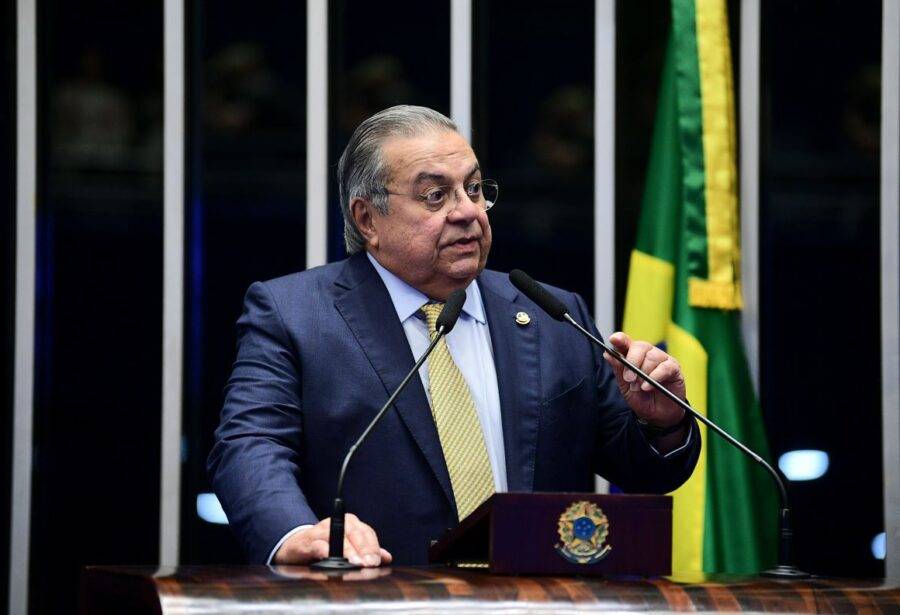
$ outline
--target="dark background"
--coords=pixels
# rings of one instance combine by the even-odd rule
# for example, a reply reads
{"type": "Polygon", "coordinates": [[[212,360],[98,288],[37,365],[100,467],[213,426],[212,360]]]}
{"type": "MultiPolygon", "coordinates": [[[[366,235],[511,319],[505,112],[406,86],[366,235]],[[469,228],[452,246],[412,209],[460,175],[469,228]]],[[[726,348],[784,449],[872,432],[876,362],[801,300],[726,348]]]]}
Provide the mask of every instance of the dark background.
{"type": "Polygon", "coordinates": [[[329,262],[344,258],[343,222],[337,195],[336,171],[338,159],[352,132],[361,121],[378,111],[396,104],[411,104],[429,106],[449,116],[450,110],[450,2],[445,0],[427,3],[428,10],[422,10],[423,4],[414,0],[393,0],[388,11],[383,4],[361,0],[334,0],[329,3],[329,90],[328,94],[329,192],[329,231],[328,254],[329,262]]]}
{"type": "MultiPolygon", "coordinates": [[[[154,564],[158,559],[162,282],[162,0],[39,1],[39,131],[35,417],[31,592],[34,613],[63,613],[74,607],[79,568],[85,564],[154,564]]],[[[761,400],[774,457],[798,447],[828,451],[831,469],[819,480],[794,484],[799,565],[818,574],[877,576],[884,570],[869,550],[872,537],[883,530],[879,372],[856,367],[830,349],[847,345],[859,356],[879,357],[878,190],[881,3],[763,1],[760,222],[761,400]]],[[[191,2],[187,5],[188,119],[185,261],[185,367],[181,553],[183,563],[239,563],[242,558],[227,527],[200,520],[196,496],[210,491],[204,468],[234,352],[234,325],[248,284],[305,268],[306,4],[280,0],[252,6],[191,2]]],[[[500,181],[500,200],[491,213],[494,235],[492,268],[522,267],[544,281],[576,290],[593,302],[593,3],[571,0],[555,3],[474,1],[473,142],[487,175],[500,181]]],[[[375,4],[338,0],[330,3],[329,62],[330,260],[344,257],[342,231],[333,178],[335,161],[354,126],[372,112],[395,103],[425,104],[449,113],[449,2],[375,4]]],[[[633,245],[669,19],[667,1],[617,2],[616,81],[616,263],[616,307],[621,318],[628,258],[633,245]]],[[[0,525],[8,538],[11,434],[14,241],[14,3],[6,1],[2,113],[4,201],[3,301],[4,352],[0,468],[3,472],[0,525]]],[[[738,2],[730,6],[735,51],[738,2]]]]}
{"type": "Polygon", "coordinates": [[[760,367],[761,393],[772,453],[777,456],[788,450],[810,448],[829,452],[831,467],[821,479],[793,484],[799,565],[822,574],[868,576],[883,575],[883,563],[871,557],[870,542],[876,533],[883,531],[880,369],[873,369],[868,362],[842,360],[834,348],[850,346],[859,357],[880,357],[878,182],[879,178],[881,3],[833,1],[811,7],[809,2],[767,2],[762,3],[762,129],[760,203],[760,367]],[[844,44],[828,44],[837,36],[844,44]]]}
{"type": "Polygon", "coordinates": [[[539,280],[581,293],[589,306],[593,304],[593,173],[594,3],[572,0],[550,3],[519,3],[514,12],[504,3],[477,0],[474,7],[475,60],[473,146],[483,166],[485,177],[496,177],[500,183],[498,206],[490,211],[493,235],[489,267],[505,271],[520,267],[539,280]]]}
{"type": "Polygon", "coordinates": [[[197,494],[211,491],[204,468],[222,400],[222,391],[234,357],[234,323],[241,310],[243,293],[253,281],[284,275],[305,267],[305,145],[306,135],[305,10],[303,4],[286,0],[260,3],[250,12],[244,4],[213,2],[188,4],[192,9],[188,39],[189,77],[189,129],[186,218],[184,449],[181,549],[183,563],[237,561],[241,555],[228,527],[203,522],[196,513],[197,494]]]}
{"type": "MultiPolygon", "coordinates": [[[[0,250],[0,279],[3,301],[0,316],[2,320],[3,342],[0,359],[0,372],[2,381],[0,404],[0,483],[3,487],[0,491],[0,545],[10,545],[11,470],[13,419],[15,274],[16,228],[16,195],[15,188],[16,166],[16,136],[15,132],[16,90],[15,5],[11,2],[3,2],[1,22],[3,26],[2,67],[0,75],[0,139],[3,145],[3,162],[0,166],[0,184],[3,188],[2,198],[2,240],[3,246],[0,250]]],[[[8,604],[9,556],[8,552],[0,557],[0,605],[8,604]]]]}
{"type": "Polygon", "coordinates": [[[46,0],[38,3],[38,191],[35,365],[34,463],[31,540],[30,602],[36,613],[63,613],[74,604],[79,568],[87,563],[156,563],[158,556],[162,319],[162,15],[159,2],[147,0],[130,2],[46,0]]]}

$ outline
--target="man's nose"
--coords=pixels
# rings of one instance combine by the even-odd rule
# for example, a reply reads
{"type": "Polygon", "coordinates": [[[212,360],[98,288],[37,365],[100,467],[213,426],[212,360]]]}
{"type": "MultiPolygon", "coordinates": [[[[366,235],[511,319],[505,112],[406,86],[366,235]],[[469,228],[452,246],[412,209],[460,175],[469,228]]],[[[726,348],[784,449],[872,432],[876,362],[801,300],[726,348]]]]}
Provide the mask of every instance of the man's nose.
{"type": "Polygon", "coordinates": [[[448,221],[469,221],[477,216],[479,209],[483,209],[479,203],[472,200],[464,191],[457,188],[454,191],[454,200],[452,203],[452,208],[447,215],[448,221]]]}

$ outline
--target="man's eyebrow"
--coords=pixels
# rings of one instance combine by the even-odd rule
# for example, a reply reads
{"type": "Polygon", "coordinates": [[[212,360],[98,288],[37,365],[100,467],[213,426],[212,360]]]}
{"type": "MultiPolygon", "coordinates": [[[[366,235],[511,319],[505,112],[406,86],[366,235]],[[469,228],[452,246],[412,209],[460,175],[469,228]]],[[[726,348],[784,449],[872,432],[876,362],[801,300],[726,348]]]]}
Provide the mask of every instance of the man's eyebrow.
{"type": "MultiPolygon", "coordinates": [[[[425,181],[432,181],[440,183],[450,183],[453,181],[450,177],[440,173],[434,173],[423,171],[416,175],[413,181],[414,184],[418,184],[425,181]]],[[[477,162],[471,169],[466,176],[467,181],[469,179],[480,171],[480,166],[477,162]]]]}
{"type": "Polygon", "coordinates": [[[429,180],[437,182],[444,182],[449,181],[449,178],[445,175],[438,173],[431,173],[423,171],[423,172],[418,173],[414,179],[414,184],[418,184],[423,182],[429,180]]]}

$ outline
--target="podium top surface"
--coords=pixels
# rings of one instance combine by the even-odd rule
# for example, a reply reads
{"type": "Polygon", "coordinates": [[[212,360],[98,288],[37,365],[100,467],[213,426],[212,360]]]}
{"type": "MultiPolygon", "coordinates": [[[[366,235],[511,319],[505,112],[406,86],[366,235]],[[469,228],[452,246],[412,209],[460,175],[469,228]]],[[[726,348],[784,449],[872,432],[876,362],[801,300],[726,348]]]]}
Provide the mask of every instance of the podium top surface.
{"type": "Polygon", "coordinates": [[[81,601],[82,613],[222,613],[353,612],[474,613],[500,609],[504,613],[578,611],[738,611],[794,613],[801,612],[900,612],[900,580],[858,580],[826,578],[787,582],[753,577],[710,575],[677,575],[659,578],[516,576],[491,575],[485,571],[456,569],[441,566],[375,568],[332,576],[300,567],[235,566],[185,566],[177,567],[89,567],[84,571],[81,601]]]}

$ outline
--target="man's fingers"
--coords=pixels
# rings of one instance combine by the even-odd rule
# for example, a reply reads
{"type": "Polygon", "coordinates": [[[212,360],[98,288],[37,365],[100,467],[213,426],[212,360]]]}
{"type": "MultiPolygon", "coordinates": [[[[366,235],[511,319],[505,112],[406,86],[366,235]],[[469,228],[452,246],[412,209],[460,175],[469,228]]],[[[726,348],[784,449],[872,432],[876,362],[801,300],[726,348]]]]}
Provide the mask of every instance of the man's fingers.
{"type": "MultiPolygon", "coordinates": [[[[385,550],[380,548],[376,534],[372,528],[358,519],[355,515],[348,513],[345,517],[344,556],[353,564],[369,567],[378,566],[382,563],[389,563],[393,560],[391,554],[385,550]]],[[[304,535],[302,550],[302,559],[306,562],[326,558],[329,554],[330,519],[326,519],[300,533],[304,535]]]]}
{"type": "MultiPolygon", "coordinates": [[[[651,346],[645,355],[642,363],[636,365],[645,373],[652,376],[653,371],[660,365],[670,358],[665,352],[656,347],[651,346]]],[[[641,379],[640,384],[641,390],[648,391],[652,387],[641,379]]]]}
{"type": "Polygon", "coordinates": [[[352,563],[358,565],[366,565],[363,555],[360,548],[362,546],[359,540],[354,540],[355,528],[361,523],[356,515],[348,512],[345,516],[345,528],[344,532],[345,536],[344,545],[345,543],[345,557],[352,563]]]}
{"type": "Polygon", "coordinates": [[[617,359],[613,357],[606,352],[604,352],[603,357],[613,370],[617,380],[622,381],[624,365],[617,359]]]}
{"type": "Polygon", "coordinates": [[[329,554],[329,545],[327,540],[317,539],[309,543],[308,552],[310,557],[310,561],[315,561],[327,558],[329,554]]]}
{"type": "Polygon", "coordinates": [[[347,535],[357,552],[363,565],[368,566],[378,566],[381,562],[380,550],[375,532],[367,525],[357,521],[353,526],[348,528],[347,535]]]}
{"type": "Polygon", "coordinates": [[[344,545],[344,557],[352,563],[358,565],[363,565],[363,561],[360,556],[358,552],[346,535],[345,534],[344,545]]]}
{"type": "Polygon", "coordinates": [[[357,517],[348,515],[347,522],[346,535],[355,549],[360,559],[361,564],[368,567],[372,567],[379,566],[382,562],[381,549],[375,531],[368,525],[360,521],[357,517]]]}
{"type": "MultiPolygon", "coordinates": [[[[645,342],[635,342],[630,345],[626,359],[641,370],[646,355],[653,347],[649,344],[645,342]]],[[[637,390],[639,387],[638,377],[636,373],[626,367],[623,377],[626,382],[629,382],[632,390],[637,390]]]]}
{"type": "Polygon", "coordinates": [[[314,525],[294,533],[282,544],[272,559],[272,563],[285,565],[298,564],[306,564],[328,556],[328,537],[330,524],[325,520],[314,525]]]}
{"type": "MultiPolygon", "coordinates": [[[[649,376],[661,384],[665,384],[678,378],[681,372],[680,365],[673,359],[669,357],[649,373],[649,376]]],[[[653,387],[644,381],[641,387],[643,391],[650,391],[653,387]]]]}
{"type": "Polygon", "coordinates": [[[620,352],[624,354],[628,352],[631,341],[628,335],[622,332],[616,332],[609,336],[608,341],[620,352]]]}
{"type": "MultiPolygon", "coordinates": [[[[621,385],[629,387],[633,390],[637,390],[637,385],[631,384],[635,381],[637,376],[629,369],[616,359],[604,352],[604,357],[613,368],[616,376],[621,385]]],[[[621,354],[634,363],[632,358],[635,347],[638,343],[633,343],[629,336],[623,332],[616,332],[609,336],[608,340],[615,348],[621,354]]],[[[639,362],[634,364],[639,366],[639,362]]]]}
{"type": "MultiPolygon", "coordinates": [[[[662,350],[646,342],[640,341],[632,341],[623,333],[619,332],[610,336],[610,340],[620,351],[625,350],[625,358],[643,372],[648,374],[655,379],[660,380],[654,373],[661,365],[665,365],[669,361],[674,361],[669,355],[662,350]]],[[[612,367],[618,380],[633,391],[651,391],[653,387],[641,379],[636,372],[626,367],[608,354],[604,352],[604,358],[612,367]]],[[[662,371],[657,373],[661,378],[669,379],[681,369],[675,361],[662,371]],[[674,370],[670,369],[674,366],[674,370]]]]}
{"type": "Polygon", "coordinates": [[[328,540],[330,529],[330,517],[321,521],[308,529],[304,530],[312,540],[321,539],[328,540]]]}

